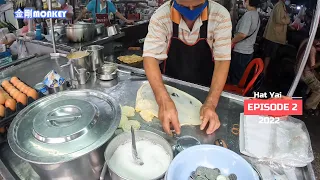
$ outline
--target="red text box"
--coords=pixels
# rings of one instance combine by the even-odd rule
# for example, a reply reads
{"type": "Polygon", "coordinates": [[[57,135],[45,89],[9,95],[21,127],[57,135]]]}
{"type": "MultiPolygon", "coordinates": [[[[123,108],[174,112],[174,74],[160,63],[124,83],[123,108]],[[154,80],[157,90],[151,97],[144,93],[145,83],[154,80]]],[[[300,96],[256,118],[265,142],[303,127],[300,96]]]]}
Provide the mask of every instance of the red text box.
{"type": "Polygon", "coordinates": [[[262,115],[277,116],[298,115],[302,115],[303,113],[303,104],[302,100],[278,99],[270,99],[266,100],[260,99],[249,99],[244,101],[244,115],[262,115]]]}

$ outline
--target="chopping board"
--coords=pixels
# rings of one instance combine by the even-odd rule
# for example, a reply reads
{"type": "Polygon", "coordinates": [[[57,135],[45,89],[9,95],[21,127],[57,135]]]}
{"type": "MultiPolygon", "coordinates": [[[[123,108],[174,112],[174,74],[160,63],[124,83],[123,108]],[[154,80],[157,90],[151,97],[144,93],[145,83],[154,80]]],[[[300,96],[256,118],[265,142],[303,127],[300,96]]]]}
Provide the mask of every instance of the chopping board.
{"type": "MultiPolygon", "coordinates": [[[[202,121],[200,119],[200,109],[202,104],[199,100],[192,96],[180,90],[165,84],[166,89],[174,103],[178,112],[178,118],[181,126],[186,125],[200,125],[202,121]]],[[[149,83],[144,83],[139,89],[137,93],[135,110],[139,112],[141,117],[146,121],[151,122],[154,117],[158,117],[158,110],[159,108],[157,103],[152,89],[149,83]]]]}

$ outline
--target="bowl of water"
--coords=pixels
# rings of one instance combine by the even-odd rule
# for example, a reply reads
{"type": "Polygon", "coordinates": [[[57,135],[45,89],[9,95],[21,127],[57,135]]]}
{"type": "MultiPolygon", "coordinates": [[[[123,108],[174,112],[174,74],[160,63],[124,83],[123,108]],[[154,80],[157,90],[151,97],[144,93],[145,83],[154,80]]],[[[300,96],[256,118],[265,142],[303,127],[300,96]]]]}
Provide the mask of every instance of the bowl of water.
{"type": "Polygon", "coordinates": [[[196,171],[197,168],[201,166],[213,169],[218,168],[223,176],[227,176],[231,174],[235,174],[237,176],[237,180],[259,180],[259,177],[256,172],[248,162],[243,158],[239,155],[232,151],[223,147],[214,145],[196,145],[185,150],[178,154],[173,160],[170,165],[166,174],[165,180],[188,180],[193,171],[196,171]]]}

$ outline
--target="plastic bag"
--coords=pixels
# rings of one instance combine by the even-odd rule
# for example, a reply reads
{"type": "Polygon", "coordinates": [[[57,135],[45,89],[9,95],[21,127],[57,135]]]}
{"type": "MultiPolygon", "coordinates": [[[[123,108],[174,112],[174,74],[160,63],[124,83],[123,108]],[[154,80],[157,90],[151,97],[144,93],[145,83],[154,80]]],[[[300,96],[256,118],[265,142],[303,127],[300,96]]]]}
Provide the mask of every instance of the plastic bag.
{"type": "Polygon", "coordinates": [[[276,128],[276,142],[273,148],[273,155],[272,159],[278,163],[292,166],[297,167],[303,167],[314,160],[314,158],[312,150],[311,143],[308,132],[303,122],[299,120],[289,116],[287,121],[281,121],[276,128]]]}
{"type": "Polygon", "coordinates": [[[258,158],[260,162],[265,162],[270,165],[275,164],[278,166],[287,167],[285,166],[294,167],[304,167],[315,159],[312,150],[310,138],[306,127],[304,123],[298,119],[289,116],[281,120],[277,123],[271,124],[263,124],[259,123],[258,116],[252,116],[240,121],[240,152],[251,157],[258,158]],[[243,120],[243,124],[245,125],[241,125],[243,120]],[[241,126],[243,127],[241,131],[241,126]]]}
{"type": "Polygon", "coordinates": [[[292,167],[286,166],[281,165],[276,163],[264,161],[259,160],[259,159],[248,157],[244,157],[254,168],[255,166],[256,171],[258,171],[258,175],[264,180],[301,180],[297,178],[299,177],[299,168],[292,167]]]}

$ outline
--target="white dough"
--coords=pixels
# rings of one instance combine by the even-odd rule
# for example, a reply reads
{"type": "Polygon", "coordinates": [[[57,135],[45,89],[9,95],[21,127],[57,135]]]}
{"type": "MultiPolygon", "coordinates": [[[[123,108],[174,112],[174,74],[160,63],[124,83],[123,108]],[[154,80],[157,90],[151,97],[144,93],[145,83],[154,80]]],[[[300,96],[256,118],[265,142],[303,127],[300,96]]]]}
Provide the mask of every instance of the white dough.
{"type": "Polygon", "coordinates": [[[128,121],[128,117],[124,115],[121,115],[121,118],[118,128],[122,128],[124,124],[128,121]]]}
{"type": "Polygon", "coordinates": [[[150,122],[153,120],[154,115],[152,114],[153,113],[147,110],[143,110],[139,113],[140,115],[145,121],[150,122]]]}
{"type": "MultiPolygon", "coordinates": [[[[166,88],[177,109],[179,121],[181,126],[184,125],[199,125],[203,122],[200,119],[200,110],[202,103],[198,100],[192,96],[182,91],[167,85],[165,85],[166,88]]],[[[149,83],[144,83],[139,89],[137,93],[136,104],[136,108],[135,106],[136,111],[141,112],[140,114],[145,121],[151,121],[150,116],[154,117],[158,117],[158,110],[159,108],[155,99],[155,97],[151,87],[149,83]]]]}
{"type": "Polygon", "coordinates": [[[122,114],[128,117],[133,117],[135,114],[135,109],[133,107],[127,106],[121,106],[122,114]]]}
{"type": "Polygon", "coordinates": [[[132,126],[134,130],[139,130],[141,126],[140,122],[135,120],[129,120],[123,124],[122,128],[124,132],[130,132],[131,130],[131,126],[132,126]]]}
{"type": "Polygon", "coordinates": [[[149,180],[154,179],[160,176],[165,172],[166,172],[169,166],[170,162],[170,157],[162,146],[155,144],[148,140],[141,140],[136,142],[137,150],[140,157],[144,164],[141,166],[136,164],[133,159],[132,154],[132,146],[130,141],[118,147],[111,158],[108,164],[111,169],[119,175],[127,179],[134,180],[149,180]]]}

